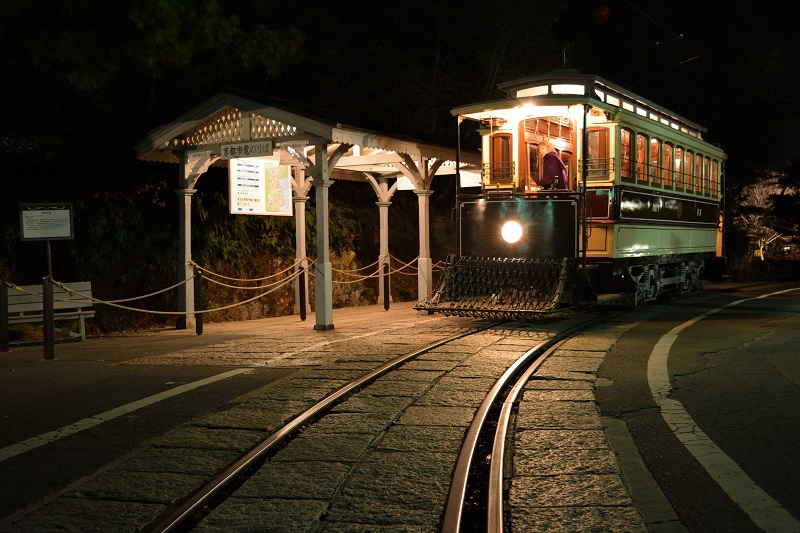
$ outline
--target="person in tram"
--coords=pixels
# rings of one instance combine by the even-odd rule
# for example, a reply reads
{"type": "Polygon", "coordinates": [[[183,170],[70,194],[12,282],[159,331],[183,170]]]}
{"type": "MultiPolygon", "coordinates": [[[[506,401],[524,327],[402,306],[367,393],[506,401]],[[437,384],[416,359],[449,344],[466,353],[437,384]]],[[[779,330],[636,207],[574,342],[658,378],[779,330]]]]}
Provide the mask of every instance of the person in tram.
{"type": "Polygon", "coordinates": [[[543,139],[539,144],[539,151],[542,158],[542,175],[539,184],[543,189],[568,189],[566,167],[558,154],[553,147],[549,139],[543,139]]]}

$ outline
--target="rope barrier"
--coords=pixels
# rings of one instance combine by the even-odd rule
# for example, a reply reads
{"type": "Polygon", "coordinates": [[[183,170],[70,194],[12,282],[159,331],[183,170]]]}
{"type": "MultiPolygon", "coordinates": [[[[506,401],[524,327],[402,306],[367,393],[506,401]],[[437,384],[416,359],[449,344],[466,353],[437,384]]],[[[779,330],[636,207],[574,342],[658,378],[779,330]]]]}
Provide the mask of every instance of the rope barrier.
{"type": "MultiPolygon", "coordinates": [[[[179,316],[188,314],[187,312],[179,311],[164,311],[150,310],[120,305],[112,301],[106,301],[92,297],[76,293],[84,299],[100,305],[105,305],[129,311],[149,313],[163,315],[175,315],[179,316]]],[[[195,310],[193,314],[200,314],[224,310],[246,304],[261,298],[281,288],[294,280],[300,274],[298,272],[276,285],[270,290],[263,293],[252,298],[226,306],[211,309],[195,310]]],[[[52,284],[56,285],[63,289],[66,289],[61,282],[54,280],[50,280],[52,284]]],[[[42,295],[33,294],[23,290],[23,292],[41,297],[42,295]]]]}
{"type": "MultiPolygon", "coordinates": [[[[194,314],[207,313],[224,310],[250,303],[274,292],[297,279],[302,272],[311,277],[315,274],[314,269],[309,267],[316,262],[307,257],[303,257],[290,266],[274,274],[257,278],[234,278],[210,271],[191,260],[187,263],[203,273],[203,279],[213,284],[231,289],[252,290],[268,289],[261,294],[240,302],[212,309],[196,310],[194,314]],[[245,282],[262,281],[278,277],[291,271],[291,275],[281,280],[262,285],[251,286],[231,285],[208,276],[213,276],[220,279],[245,282]],[[304,261],[308,261],[308,267],[296,269],[304,261]]],[[[143,295],[113,300],[104,300],[75,291],[59,281],[50,279],[51,283],[64,291],[70,298],[53,297],[57,301],[76,302],[85,301],[100,305],[106,305],[127,311],[180,316],[188,314],[184,311],[167,311],[149,310],[120,304],[148,298],[174,289],[197,277],[196,273],[186,279],[165,288],[143,295]]],[[[380,259],[371,264],[357,269],[332,269],[338,274],[355,278],[351,280],[332,280],[331,283],[348,284],[362,282],[368,279],[379,279],[388,273],[383,273],[381,266],[368,275],[359,275],[355,273],[379,265],[380,259]]],[[[404,263],[392,255],[388,255],[390,268],[391,260],[400,263],[399,267],[389,270],[388,275],[415,275],[417,272],[405,272],[412,269],[419,271],[412,265],[418,260],[419,256],[411,261],[404,263]]],[[[32,296],[42,299],[44,295],[27,291],[15,284],[2,280],[4,284],[11,289],[32,296]]],[[[433,265],[434,270],[445,270],[446,264],[443,260],[433,265]]]]}
{"type": "Polygon", "coordinates": [[[375,261],[371,264],[357,269],[332,269],[336,272],[344,273],[351,272],[357,272],[361,270],[365,270],[374,266],[380,262],[380,259],[375,261]]]}
{"type": "Polygon", "coordinates": [[[376,278],[380,277],[380,268],[372,274],[363,276],[358,276],[354,274],[348,273],[352,271],[332,270],[335,272],[343,274],[349,276],[359,278],[352,280],[346,281],[342,281],[332,280],[332,283],[347,284],[354,283],[368,279],[376,278]]]}
{"type": "Polygon", "coordinates": [[[419,257],[419,256],[416,257],[409,262],[408,263],[404,263],[399,259],[393,256],[394,255],[389,255],[390,258],[398,262],[402,265],[401,267],[397,269],[398,272],[410,267],[414,263],[418,261],[419,257]]]}
{"type": "MultiPolygon", "coordinates": [[[[187,283],[189,280],[194,279],[195,275],[193,274],[192,276],[169,287],[145,295],[122,299],[104,301],[107,303],[120,303],[133,301],[143,299],[166,292],[187,283]]],[[[87,297],[84,294],[78,293],[58,282],[53,281],[53,283],[60,287],[67,293],[76,295],[80,297],[87,297]]],[[[53,297],[55,300],[64,301],[73,301],[71,300],[66,300],[53,297]]]]}
{"type": "Polygon", "coordinates": [[[198,269],[202,270],[205,274],[209,274],[216,277],[233,281],[262,281],[279,276],[293,269],[305,260],[309,261],[309,265],[315,263],[307,257],[303,257],[295,262],[294,264],[279,272],[274,274],[259,278],[235,278],[222,275],[209,270],[201,266],[192,260],[187,263],[198,269]]]}
{"type": "MultiPolygon", "coordinates": [[[[294,275],[288,278],[281,283],[277,285],[272,289],[254,297],[247,300],[226,306],[221,307],[212,309],[208,309],[200,311],[196,311],[193,313],[198,314],[224,310],[246,304],[259,299],[267,295],[272,293],[288,284],[298,277],[299,272],[294,275]]],[[[178,314],[184,314],[183,312],[178,314]]]]}
{"type": "MultiPolygon", "coordinates": [[[[256,286],[239,286],[227,284],[213,279],[204,277],[205,281],[220,286],[233,289],[248,290],[254,290],[270,288],[279,283],[281,283],[280,281],[273,283],[264,285],[256,286]]],[[[297,275],[292,276],[297,278],[297,275]]],[[[299,275],[300,271],[297,271],[299,275]]],[[[205,274],[205,271],[202,272],[205,274]]]]}
{"type": "MultiPolygon", "coordinates": [[[[380,262],[378,260],[367,267],[363,267],[359,269],[344,270],[338,269],[333,269],[333,272],[353,277],[359,277],[355,280],[345,281],[333,280],[332,283],[345,284],[354,283],[368,279],[380,278],[383,275],[380,268],[368,275],[358,276],[350,273],[363,270],[380,262]]],[[[407,263],[404,263],[390,254],[389,258],[401,263],[400,268],[390,268],[389,275],[395,274],[411,276],[418,274],[418,268],[412,265],[419,259],[419,256],[407,263]],[[414,269],[414,272],[403,272],[408,269],[414,269]]],[[[443,260],[434,265],[434,269],[439,270],[444,270],[443,260]]]]}

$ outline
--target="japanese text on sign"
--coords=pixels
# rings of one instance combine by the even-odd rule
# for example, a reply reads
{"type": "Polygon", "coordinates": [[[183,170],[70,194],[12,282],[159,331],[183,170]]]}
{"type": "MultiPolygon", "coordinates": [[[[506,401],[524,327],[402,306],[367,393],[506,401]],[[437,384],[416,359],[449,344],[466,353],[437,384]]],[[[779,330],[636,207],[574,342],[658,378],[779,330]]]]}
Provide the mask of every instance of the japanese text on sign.
{"type": "Polygon", "coordinates": [[[272,141],[253,141],[251,142],[246,142],[221,145],[221,159],[226,160],[238,158],[261,157],[271,156],[273,153],[273,145],[272,141]]]}
{"type": "Polygon", "coordinates": [[[270,163],[265,160],[236,158],[229,164],[229,195],[230,213],[235,214],[271,215],[292,216],[290,173],[290,167],[270,163]]]}
{"type": "Polygon", "coordinates": [[[60,240],[73,238],[72,217],[72,206],[68,203],[53,203],[49,204],[20,204],[21,240],[60,240]]]}

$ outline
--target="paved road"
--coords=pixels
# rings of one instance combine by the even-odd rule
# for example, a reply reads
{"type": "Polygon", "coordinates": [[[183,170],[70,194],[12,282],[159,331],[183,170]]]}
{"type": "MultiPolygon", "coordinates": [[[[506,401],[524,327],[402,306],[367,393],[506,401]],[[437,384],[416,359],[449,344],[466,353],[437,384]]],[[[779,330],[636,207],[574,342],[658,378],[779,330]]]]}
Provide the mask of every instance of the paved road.
{"type": "Polygon", "coordinates": [[[411,304],[400,304],[387,312],[377,306],[337,311],[335,331],[315,332],[312,321],[301,322],[297,316],[239,322],[205,324],[204,334],[199,336],[192,330],[165,330],[92,338],[84,342],[57,343],[54,360],[45,360],[42,345],[17,346],[0,357],[0,479],[16,481],[0,483],[0,521],[51,494],[56,494],[82,478],[101,469],[150,441],[191,420],[214,412],[304,368],[318,365],[330,346],[365,335],[374,336],[391,329],[434,320],[447,324],[445,317],[419,317],[411,308],[411,304]]]}
{"type": "MultiPolygon", "coordinates": [[[[594,389],[609,439],[615,447],[630,492],[651,531],[794,531],[799,511],[796,478],[798,471],[798,365],[795,350],[798,290],[756,300],[752,297],[793,286],[749,287],[739,284],[716,287],[702,296],[647,307],[627,315],[619,337],[609,343],[606,331],[601,341],[611,348],[598,372],[594,389]],[[765,510],[746,498],[732,498],[718,482],[719,474],[705,468],[658,401],[659,395],[678,403],[693,423],[687,434],[708,436],[703,449],[720,449],[746,474],[729,477],[739,483],[750,481],[769,496],[765,510]],[[637,465],[646,464],[660,485],[637,493],[637,465]],[[635,440],[627,440],[628,428],[635,440]]],[[[320,363],[334,354],[358,350],[359,339],[373,338],[396,328],[437,321],[452,324],[463,319],[419,316],[405,303],[385,312],[374,307],[335,312],[336,329],[319,333],[296,317],[207,325],[203,337],[188,331],[161,331],[57,345],[55,361],[44,361],[41,347],[16,348],[0,357],[0,460],[1,479],[28,479],[27,487],[3,482],[0,500],[4,516],[61,487],[192,418],[210,413],[226,403],[252,396],[271,383],[291,378],[297,369],[320,363]],[[20,453],[20,442],[31,449],[20,453]]],[[[554,472],[569,470],[568,465],[553,464],[545,469],[554,472]]],[[[588,339],[585,350],[597,343],[588,339]]]]}
{"type": "Polygon", "coordinates": [[[800,339],[800,294],[796,284],[741,286],[655,307],[645,310],[646,320],[622,336],[607,356],[597,375],[605,387],[598,387],[596,395],[602,414],[625,421],[643,458],[686,528],[692,531],[800,531],[800,438],[800,357],[796,348],[800,339]]]}
{"type": "Polygon", "coordinates": [[[161,353],[241,338],[245,333],[221,333],[202,337],[174,331],[91,339],[81,343],[57,344],[55,361],[44,361],[41,345],[14,349],[0,358],[0,478],[19,480],[15,483],[0,483],[0,517],[40,500],[42,495],[54,492],[124,455],[143,443],[244,394],[290,373],[290,369],[250,369],[242,373],[233,367],[185,366],[161,366],[130,364],[133,360],[161,353]]]}

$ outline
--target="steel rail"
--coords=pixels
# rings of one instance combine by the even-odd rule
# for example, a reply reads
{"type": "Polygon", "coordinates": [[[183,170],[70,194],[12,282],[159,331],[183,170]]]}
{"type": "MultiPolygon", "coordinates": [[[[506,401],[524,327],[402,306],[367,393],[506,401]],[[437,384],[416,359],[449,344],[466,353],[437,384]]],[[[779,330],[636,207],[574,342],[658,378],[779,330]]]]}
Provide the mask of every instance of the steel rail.
{"type": "Polygon", "coordinates": [[[409,361],[450,342],[495,327],[503,322],[495,322],[440,340],[420,349],[399,356],[332,393],[296,417],[216,475],[188,497],[147,531],[151,533],[165,533],[185,529],[189,522],[196,519],[205,506],[214,501],[227,490],[234,486],[239,478],[249,472],[275,448],[287,441],[305,425],[315,420],[345,398],[386,374],[409,361]]]}
{"type": "Polygon", "coordinates": [[[446,502],[442,525],[442,533],[459,533],[461,529],[465,502],[473,460],[484,427],[491,413],[504,393],[509,390],[510,385],[517,375],[525,371],[530,364],[543,353],[559,345],[570,336],[608,318],[608,314],[603,314],[561,332],[552,338],[542,342],[530,349],[512,364],[495,383],[489,391],[478,409],[469,427],[456,464],[449,494],[446,502]]]}
{"type": "Polygon", "coordinates": [[[540,353],[514,384],[504,401],[498,420],[493,441],[489,476],[487,514],[487,533],[500,533],[504,532],[503,512],[504,488],[503,484],[504,478],[504,465],[506,438],[513,408],[520,394],[532,376],[546,359],[568,339],[562,339],[540,353]]]}

